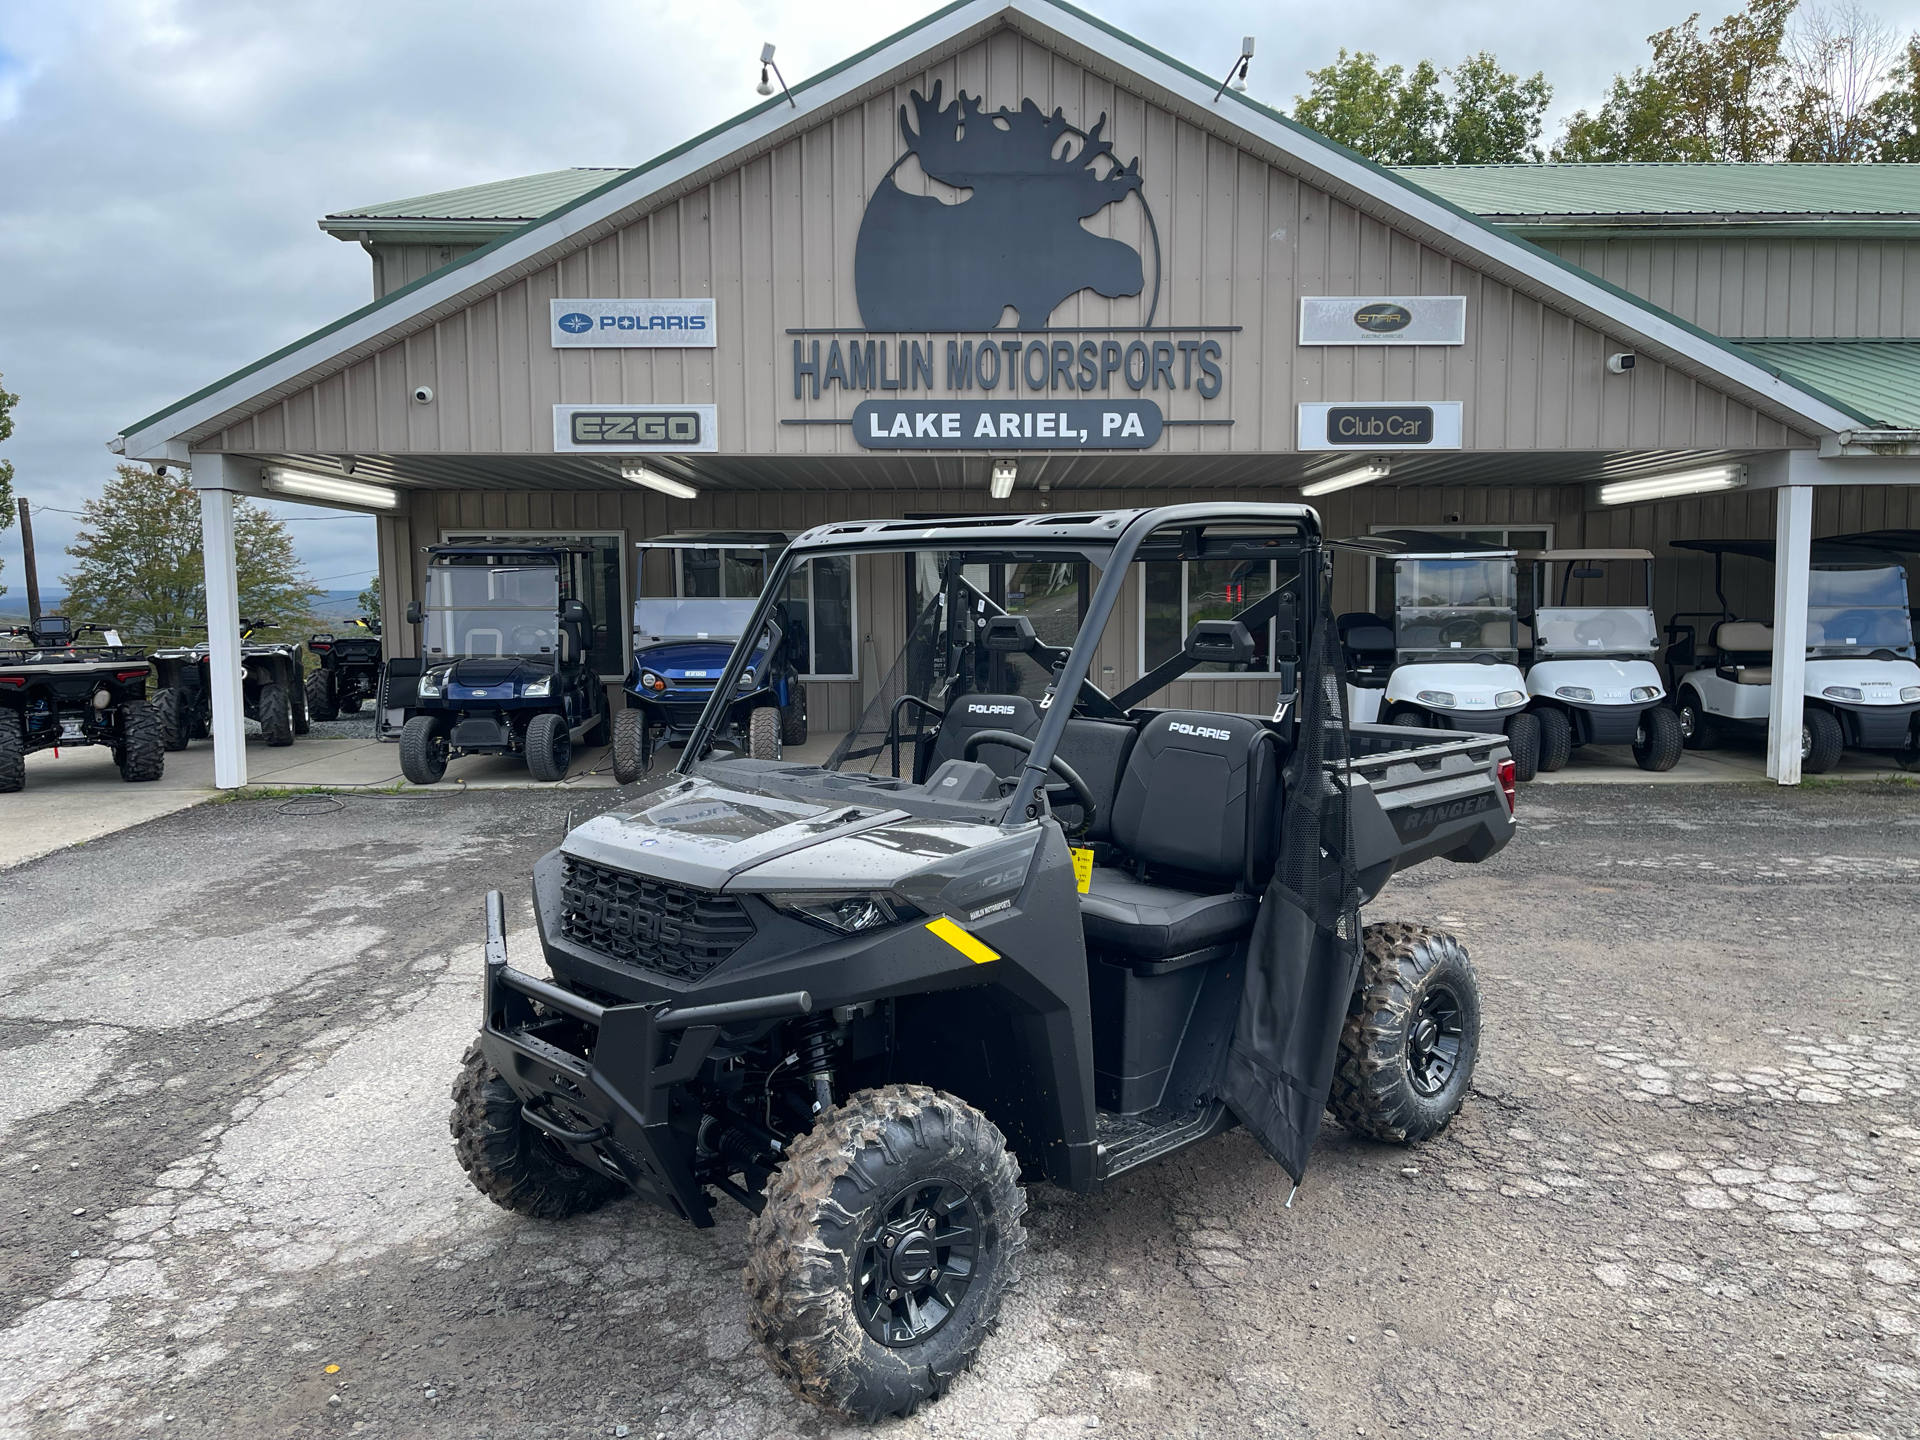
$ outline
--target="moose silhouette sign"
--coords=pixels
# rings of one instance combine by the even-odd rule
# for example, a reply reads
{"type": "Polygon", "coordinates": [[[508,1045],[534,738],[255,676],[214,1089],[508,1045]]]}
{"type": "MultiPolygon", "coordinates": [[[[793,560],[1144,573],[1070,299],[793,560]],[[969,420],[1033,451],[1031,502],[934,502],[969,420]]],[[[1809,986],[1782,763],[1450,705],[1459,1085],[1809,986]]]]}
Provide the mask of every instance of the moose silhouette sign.
{"type": "MultiPolygon", "coordinates": [[[[863,322],[877,332],[993,330],[1011,305],[1023,330],[1042,329],[1058,304],[1086,289],[1110,299],[1138,295],[1146,288],[1141,253],[1122,241],[1092,234],[1080,224],[1133,193],[1144,206],[1137,158],[1123,167],[1102,135],[1106,114],[1087,132],[1068,124],[1058,108],[1048,117],[1029,99],[1018,111],[983,112],[981,101],[958,90],[954,104],[942,108],[942,85],[936,81],[930,98],[911,92],[918,128],[909,127],[906,106],[898,112],[905,149],[868,201],[855,248],[855,283],[863,322]],[[894,176],[910,156],[934,180],[971,194],[953,204],[901,189],[894,176]]],[[[1149,325],[1159,286],[1158,233],[1154,235],[1154,292],[1145,324],[1149,325]]]]}

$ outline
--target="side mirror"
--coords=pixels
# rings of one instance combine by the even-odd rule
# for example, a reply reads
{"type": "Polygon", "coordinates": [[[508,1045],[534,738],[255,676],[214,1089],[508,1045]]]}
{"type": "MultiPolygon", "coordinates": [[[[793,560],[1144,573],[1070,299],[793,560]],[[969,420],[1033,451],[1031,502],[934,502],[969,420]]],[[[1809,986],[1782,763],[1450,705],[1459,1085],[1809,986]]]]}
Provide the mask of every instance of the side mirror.
{"type": "Polygon", "coordinates": [[[419,600],[409,600],[405,612],[405,619],[407,623],[416,625],[422,623],[423,617],[422,608],[419,600]]]}
{"type": "Polygon", "coordinates": [[[568,600],[563,603],[562,616],[564,621],[577,624],[585,624],[589,622],[589,615],[583,603],[577,600],[568,600]]]}
{"type": "Polygon", "coordinates": [[[1012,653],[1026,653],[1038,640],[1031,622],[1026,617],[1002,615],[990,618],[982,640],[983,647],[989,652],[1012,653]]]}
{"type": "Polygon", "coordinates": [[[1244,622],[1228,620],[1207,620],[1196,623],[1183,645],[1183,653],[1196,661],[1247,664],[1255,657],[1255,642],[1244,622]]]}

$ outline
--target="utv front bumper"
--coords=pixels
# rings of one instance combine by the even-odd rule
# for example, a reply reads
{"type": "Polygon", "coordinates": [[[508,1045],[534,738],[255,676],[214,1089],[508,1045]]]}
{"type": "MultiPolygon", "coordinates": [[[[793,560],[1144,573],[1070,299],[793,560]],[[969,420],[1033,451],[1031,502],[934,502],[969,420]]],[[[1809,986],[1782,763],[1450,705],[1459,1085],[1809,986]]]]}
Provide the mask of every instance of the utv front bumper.
{"type": "Polygon", "coordinates": [[[637,1192],[702,1227],[712,1226],[711,1201],[693,1171],[698,1115],[683,1108],[684,1129],[674,1126],[674,1090],[696,1076],[724,1026],[809,1014],[812,997],[802,991],[700,1006],[602,1005],[512,968],[507,964],[502,896],[496,890],[487,896],[487,936],[481,1046],[487,1059],[522,1102],[521,1117],[582,1165],[618,1176],[637,1192]]]}

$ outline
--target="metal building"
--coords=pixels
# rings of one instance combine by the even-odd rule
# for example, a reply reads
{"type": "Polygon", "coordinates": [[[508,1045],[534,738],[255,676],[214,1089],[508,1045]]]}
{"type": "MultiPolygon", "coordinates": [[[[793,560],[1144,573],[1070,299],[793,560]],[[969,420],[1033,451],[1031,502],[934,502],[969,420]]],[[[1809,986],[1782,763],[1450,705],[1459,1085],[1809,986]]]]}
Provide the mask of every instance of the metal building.
{"type": "MultiPolygon", "coordinates": [[[[1798,736],[1808,545],[1815,533],[1920,525],[1920,187],[1912,167],[1595,166],[1381,169],[1081,11],[1046,0],[961,2],[634,170],[564,171],[327,216],[322,228],[372,255],[375,303],[132,426],[113,443],[131,459],[189,467],[203,496],[216,687],[216,778],[227,787],[246,778],[233,634],[232,496],[273,493],[375,513],[393,652],[407,654],[419,546],[467,537],[569,536],[600,548],[603,610],[624,618],[642,586],[633,541],[693,526],[797,531],[834,519],[1112,506],[1233,493],[1315,503],[1334,536],[1409,524],[1560,546],[1648,546],[1660,554],[1659,612],[1706,608],[1712,572],[1667,542],[1695,536],[1778,536],[1777,596],[1742,600],[1753,613],[1777,612],[1773,734],[1798,736]]],[[[906,623],[912,578],[896,561],[822,578],[812,709],[824,729],[851,723],[906,623]]],[[[1185,571],[1128,603],[1134,626],[1100,660],[1119,684],[1137,676],[1192,602],[1185,571]]],[[[1276,680],[1245,674],[1178,682],[1171,703],[1240,711],[1270,708],[1276,680]]],[[[609,682],[625,671],[627,626],[616,625],[601,660],[609,682]]],[[[1368,570],[1342,571],[1343,608],[1367,607],[1368,570]]],[[[1797,781],[1798,745],[1773,744],[1768,773],[1797,781]]]]}

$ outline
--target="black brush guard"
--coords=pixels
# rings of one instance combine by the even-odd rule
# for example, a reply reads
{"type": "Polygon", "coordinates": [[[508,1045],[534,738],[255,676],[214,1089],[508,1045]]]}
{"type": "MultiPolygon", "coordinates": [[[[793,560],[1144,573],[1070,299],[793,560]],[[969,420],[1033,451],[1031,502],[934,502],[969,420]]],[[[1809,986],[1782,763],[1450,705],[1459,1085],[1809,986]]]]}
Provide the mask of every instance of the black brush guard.
{"type": "Polygon", "coordinates": [[[809,1014],[811,995],[803,991],[697,1006],[601,1005],[508,965],[502,894],[495,890],[486,896],[485,986],[481,1042],[484,1055],[522,1101],[522,1118],[580,1163],[619,1177],[636,1192],[702,1227],[711,1226],[711,1200],[692,1168],[693,1132],[676,1132],[670,1124],[673,1089],[695,1078],[725,1027],[809,1014]]]}

